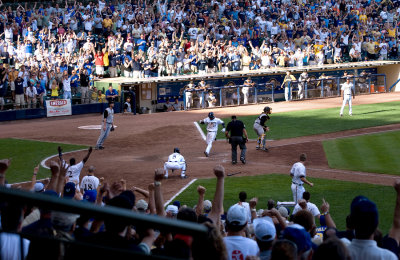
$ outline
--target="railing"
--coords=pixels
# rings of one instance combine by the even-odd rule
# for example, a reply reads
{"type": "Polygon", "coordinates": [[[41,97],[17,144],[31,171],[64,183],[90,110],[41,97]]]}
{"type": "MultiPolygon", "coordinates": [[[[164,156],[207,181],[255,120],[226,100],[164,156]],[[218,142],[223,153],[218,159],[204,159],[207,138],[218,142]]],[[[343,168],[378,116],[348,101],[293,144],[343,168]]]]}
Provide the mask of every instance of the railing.
{"type": "MultiPolygon", "coordinates": [[[[287,86],[285,86],[289,88],[289,100],[303,99],[323,97],[341,96],[341,90],[340,85],[344,83],[347,77],[330,77],[332,78],[313,79],[311,78],[305,81],[291,81],[287,82],[287,86]]],[[[386,79],[386,74],[370,74],[363,76],[351,76],[349,77],[354,86],[356,94],[370,94],[376,92],[387,92],[386,79]]]]}
{"type": "Polygon", "coordinates": [[[185,90],[183,98],[184,98],[184,106],[185,110],[196,108],[207,108],[231,106],[238,106],[242,104],[254,104],[266,102],[275,102],[275,85],[271,83],[260,83],[253,86],[241,85],[228,86],[220,87],[211,87],[204,90],[192,89],[194,90],[185,90]],[[192,94],[192,100],[188,100],[187,92],[192,94]],[[209,93],[212,92],[214,98],[210,98],[209,93]],[[245,92],[243,88],[248,88],[245,92]]]}
{"type": "MultiPolygon", "coordinates": [[[[102,207],[89,203],[85,203],[51,196],[38,193],[34,193],[16,189],[10,189],[0,185],[0,197],[2,201],[6,201],[21,205],[29,205],[38,207],[42,209],[53,210],[83,215],[94,216],[99,219],[115,219],[115,221],[126,221],[137,226],[156,229],[156,230],[177,233],[189,235],[199,239],[206,239],[207,228],[206,226],[190,222],[170,219],[156,216],[141,214],[125,209],[110,206],[102,207]]],[[[116,251],[116,249],[109,247],[105,248],[94,244],[83,243],[79,241],[73,241],[71,243],[83,246],[100,248],[112,251],[116,251]]],[[[30,235],[25,237],[47,240],[54,238],[38,237],[30,235]]],[[[123,251],[123,253],[134,254],[139,254],[134,252],[127,252],[123,251]]],[[[152,255],[152,258],[157,258],[156,256],[152,255]]],[[[163,260],[168,258],[162,257],[163,260]]]]}

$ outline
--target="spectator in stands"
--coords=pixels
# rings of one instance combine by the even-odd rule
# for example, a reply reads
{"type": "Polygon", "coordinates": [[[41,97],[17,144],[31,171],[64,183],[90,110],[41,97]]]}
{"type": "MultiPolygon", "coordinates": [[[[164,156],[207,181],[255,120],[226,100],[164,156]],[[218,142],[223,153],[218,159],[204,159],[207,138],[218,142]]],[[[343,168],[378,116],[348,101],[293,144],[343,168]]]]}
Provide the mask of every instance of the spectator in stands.
{"type": "Polygon", "coordinates": [[[110,84],[108,90],[106,92],[106,98],[109,103],[112,102],[116,102],[118,98],[118,91],[112,87],[112,84],[110,84]]]}

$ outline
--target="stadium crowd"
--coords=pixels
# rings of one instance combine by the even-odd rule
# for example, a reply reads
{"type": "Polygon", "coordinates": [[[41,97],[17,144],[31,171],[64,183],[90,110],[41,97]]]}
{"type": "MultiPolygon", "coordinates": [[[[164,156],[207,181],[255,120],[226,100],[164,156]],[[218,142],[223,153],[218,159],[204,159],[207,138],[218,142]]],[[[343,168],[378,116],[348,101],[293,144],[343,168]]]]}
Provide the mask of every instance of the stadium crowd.
{"type": "MultiPolygon", "coordinates": [[[[219,165],[214,168],[216,183],[215,193],[212,201],[205,200],[206,188],[197,186],[198,202],[193,208],[176,201],[164,208],[162,185],[165,173],[163,169],[156,169],[153,183],[149,184],[146,190],[135,187],[128,188],[125,180],[113,181],[95,177],[95,168],[91,165],[83,178],[80,173],[91,154],[91,147],[84,159],[78,163],[75,158],[70,158],[69,164],[64,160],[61,151],[59,162],[54,161],[50,162],[51,179],[44,181],[35,181],[40,166],[34,168],[31,186],[27,188],[32,192],[73,200],[80,203],[95,204],[104,207],[112,206],[131,210],[141,214],[157,215],[162,218],[185,220],[207,226],[207,236],[202,238],[171,232],[162,232],[140,225],[133,226],[129,222],[110,218],[102,219],[95,215],[85,214],[79,215],[18,204],[13,200],[1,201],[0,259],[81,259],[86,258],[107,259],[111,257],[122,259],[132,252],[148,255],[187,259],[247,259],[298,260],[302,259],[385,260],[398,259],[400,236],[400,180],[395,180],[394,187],[397,195],[392,227],[385,237],[378,228],[379,220],[378,210],[375,203],[362,196],[357,196],[352,200],[348,217],[339,221],[346,222],[346,230],[338,231],[328,202],[324,200],[320,208],[311,202],[310,192],[305,192],[291,214],[287,208],[276,204],[273,200],[269,200],[267,205],[260,205],[256,197],[248,200],[246,192],[240,192],[238,202],[224,210],[224,191],[225,169],[219,165]],[[106,246],[119,251],[107,251],[106,246]],[[145,198],[135,201],[138,195],[145,198]],[[94,250],[88,245],[95,245],[94,250]]],[[[0,185],[8,187],[5,180],[10,160],[0,160],[0,185]]]]}
{"type": "Polygon", "coordinates": [[[82,97],[81,103],[90,102],[92,93],[97,94],[90,87],[91,78],[104,76],[115,77],[120,76],[142,78],[193,73],[201,74],[219,72],[265,69],[278,66],[287,67],[330,64],[352,61],[398,59],[399,49],[398,34],[399,0],[359,0],[347,1],[341,0],[317,1],[263,0],[179,1],[156,0],[104,1],[95,2],[33,3],[13,7],[4,5],[0,7],[0,47],[1,59],[4,65],[0,65],[0,101],[2,106],[9,87],[12,92],[12,98],[18,108],[27,102],[29,107],[38,100],[42,107],[44,96],[56,98],[61,94],[65,99],[77,94],[82,97]]]}

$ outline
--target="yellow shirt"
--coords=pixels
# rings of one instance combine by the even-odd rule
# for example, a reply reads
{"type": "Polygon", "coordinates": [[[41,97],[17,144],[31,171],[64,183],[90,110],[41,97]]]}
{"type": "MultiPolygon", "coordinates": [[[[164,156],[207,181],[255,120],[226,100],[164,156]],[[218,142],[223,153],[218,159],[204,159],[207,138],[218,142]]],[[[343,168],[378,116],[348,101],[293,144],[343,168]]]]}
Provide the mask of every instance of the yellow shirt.
{"type": "Polygon", "coordinates": [[[319,44],[315,44],[314,47],[315,54],[317,54],[321,51],[324,46],[325,45],[319,44]]]}
{"type": "Polygon", "coordinates": [[[367,19],[367,16],[364,14],[363,14],[359,16],[359,19],[362,23],[366,23],[367,19]]]}
{"type": "Polygon", "coordinates": [[[103,22],[103,26],[106,28],[108,28],[112,26],[113,24],[112,20],[109,18],[108,19],[104,19],[103,22]]]}
{"type": "Polygon", "coordinates": [[[98,95],[98,102],[101,103],[105,103],[106,102],[106,98],[105,94],[100,94],[102,95],[98,95]]]}
{"type": "Polygon", "coordinates": [[[105,52],[103,56],[103,60],[104,66],[109,66],[109,61],[108,52],[105,52]]]}
{"type": "Polygon", "coordinates": [[[389,37],[393,37],[393,39],[396,35],[396,30],[394,29],[389,29],[388,32],[389,37]]]}

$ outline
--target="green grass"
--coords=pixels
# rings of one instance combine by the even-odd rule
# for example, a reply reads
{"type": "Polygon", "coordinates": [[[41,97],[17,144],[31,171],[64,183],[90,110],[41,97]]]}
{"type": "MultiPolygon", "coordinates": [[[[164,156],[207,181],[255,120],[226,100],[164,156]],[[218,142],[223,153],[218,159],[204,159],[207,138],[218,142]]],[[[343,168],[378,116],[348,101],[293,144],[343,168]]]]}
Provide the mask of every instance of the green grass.
{"type": "Polygon", "coordinates": [[[334,168],[358,171],[391,174],[400,175],[400,161],[398,157],[400,149],[400,131],[372,134],[348,138],[344,138],[324,141],[323,145],[328,161],[330,167],[334,168]]]}
{"type": "MultiPolygon", "coordinates": [[[[10,139],[0,139],[0,156],[1,159],[12,158],[11,165],[6,174],[6,178],[9,183],[22,182],[31,180],[33,172],[33,168],[44,159],[52,155],[57,154],[57,147],[60,146],[63,148],[63,152],[71,151],[86,148],[86,146],[44,142],[28,140],[14,139],[8,138],[10,139]]],[[[45,178],[49,176],[50,171],[41,167],[40,168],[37,178],[45,178]]]]}
{"type": "MultiPolygon", "coordinates": [[[[324,197],[330,205],[330,212],[340,230],[345,230],[345,218],[350,212],[350,205],[353,198],[358,195],[362,195],[366,196],[377,204],[379,211],[380,224],[379,227],[386,235],[392,223],[396,193],[392,187],[377,185],[313,178],[309,179],[316,185],[311,188],[306,185],[306,190],[311,192],[311,201],[319,207],[324,197]]],[[[247,191],[248,201],[253,197],[258,197],[259,201],[256,209],[265,209],[269,198],[278,201],[293,201],[292,193],[290,188],[291,180],[289,176],[277,174],[265,175],[245,177],[226,177],[225,182],[224,209],[226,212],[230,206],[238,202],[238,195],[240,191],[247,191]]],[[[207,188],[206,198],[212,201],[215,190],[216,178],[210,179],[197,180],[175,199],[180,201],[182,205],[185,204],[191,207],[197,204],[198,197],[196,189],[199,184],[207,188]]]]}
{"type": "MultiPolygon", "coordinates": [[[[280,111],[273,111],[274,113],[270,115],[271,119],[267,123],[271,130],[267,134],[267,139],[274,139],[274,140],[319,134],[335,132],[347,130],[364,128],[368,127],[400,123],[400,102],[388,102],[382,103],[362,105],[353,106],[353,117],[348,117],[348,107],[346,106],[344,115],[341,119],[339,115],[340,108],[319,109],[277,113],[280,111]]],[[[250,139],[256,139],[257,137],[253,129],[254,122],[258,115],[242,116],[237,118],[243,121],[247,128],[250,139]]],[[[217,137],[219,139],[225,139],[224,134],[219,131],[217,137]]],[[[225,123],[229,122],[231,118],[223,118],[225,123]]],[[[206,125],[201,125],[204,132],[206,132],[206,125]]]]}

